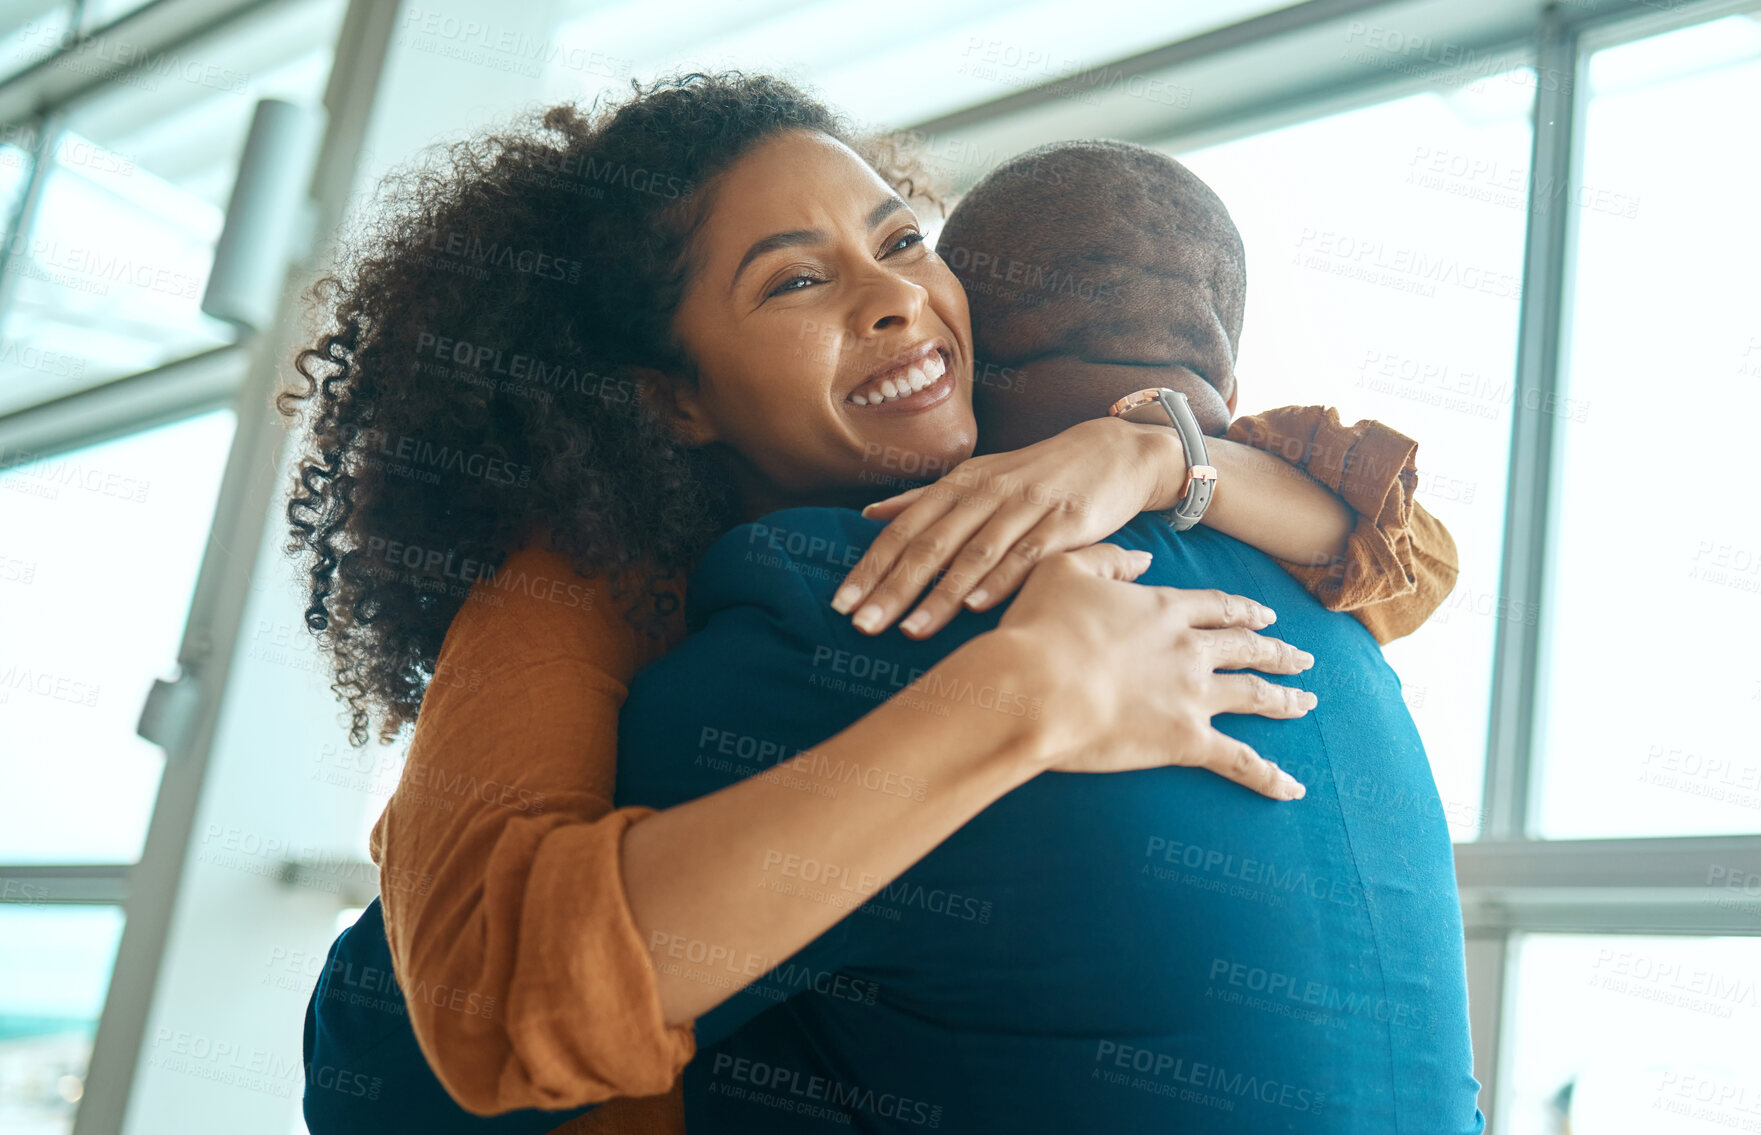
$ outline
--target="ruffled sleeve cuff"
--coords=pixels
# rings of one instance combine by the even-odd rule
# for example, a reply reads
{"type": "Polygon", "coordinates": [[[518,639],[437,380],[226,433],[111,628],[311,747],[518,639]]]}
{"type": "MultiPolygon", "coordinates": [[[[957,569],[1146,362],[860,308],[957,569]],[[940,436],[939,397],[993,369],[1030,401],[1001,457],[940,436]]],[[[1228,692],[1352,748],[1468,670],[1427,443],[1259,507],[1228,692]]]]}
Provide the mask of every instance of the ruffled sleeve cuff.
{"type": "Polygon", "coordinates": [[[1446,529],[1415,502],[1417,442],[1377,421],[1366,419],[1345,427],[1332,406],[1281,407],[1235,421],[1224,437],[1276,454],[1300,468],[1340,496],[1358,515],[1343,557],[1317,566],[1278,562],[1328,609],[1352,613],[1384,643],[1412,631],[1435,611],[1454,584],[1458,569],[1455,546],[1446,529]]]}

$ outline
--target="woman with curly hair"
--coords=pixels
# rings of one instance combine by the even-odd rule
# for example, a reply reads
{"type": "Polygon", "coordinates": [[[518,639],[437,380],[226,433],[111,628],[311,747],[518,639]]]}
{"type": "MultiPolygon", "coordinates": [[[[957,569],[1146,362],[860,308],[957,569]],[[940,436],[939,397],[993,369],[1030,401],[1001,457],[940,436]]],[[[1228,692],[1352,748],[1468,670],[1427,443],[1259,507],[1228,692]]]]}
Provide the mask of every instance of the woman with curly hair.
{"type": "MultiPolygon", "coordinates": [[[[661,956],[676,928],[747,957],[785,958],[836,922],[841,911],[755,887],[757,852],[779,844],[887,882],[993,801],[1042,770],[1087,771],[1150,724],[1172,747],[1140,762],[1203,766],[1277,800],[1303,794],[1294,779],[1209,725],[1217,712],[1300,717],[1313,698],[1234,669],[1294,674],[1304,655],[1260,634],[1272,614],[1241,596],[1123,587],[1144,564],[1101,538],[1144,509],[1171,507],[1186,466],[1168,431],[1107,418],[985,462],[975,486],[972,331],[960,282],[925,242],[909,202],[934,199],[897,145],[863,141],[825,107],[775,78],[728,75],[668,79],[597,115],[554,107],[535,125],[452,146],[450,165],[404,174],[399,198],[311,293],[332,323],[295,362],[305,388],[282,396],[284,413],[306,413],[307,437],[287,515],[309,575],[308,623],[329,652],[357,746],[415,725],[402,777],[371,837],[382,899],[349,933],[371,944],[379,916],[408,1014],[347,1010],[335,957],[308,1010],[307,1043],[361,1058],[411,1036],[448,1095],[473,1115],[602,1104],[568,1130],[680,1131],[676,1075],[693,1054],[691,1021],[749,982],[661,956]],[[718,535],[783,506],[862,505],[945,471],[968,503],[1032,538],[899,543],[854,565],[856,625],[876,635],[964,548],[993,604],[1023,589],[1002,623],[937,664],[938,680],[1000,683],[1044,702],[1038,720],[975,711],[932,720],[894,699],[824,744],[821,751],[925,793],[802,794],[759,774],[676,809],[612,808],[617,713],[632,675],[682,637],[682,576],[718,535]],[[877,377],[910,362],[909,391],[877,377]],[[1138,682],[1144,672],[1204,679],[1138,682]]],[[[1277,534],[1241,519],[1238,539],[1338,559],[1350,528],[1377,530],[1317,483],[1245,458],[1251,448],[1218,441],[1211,455],[1240,496],[1275,494],[1287,514],[1277,534]]],[[[415,1082],[385,1089],[376,1125],[426,1123],[415,1082]]],[[[307,1089],[307,1119],[315,1133],[341,1129],[350,1093],[307,1089]]],[[[546,1130],[562,1117],[530,1114],[521,1130],[546,1130]]]]}

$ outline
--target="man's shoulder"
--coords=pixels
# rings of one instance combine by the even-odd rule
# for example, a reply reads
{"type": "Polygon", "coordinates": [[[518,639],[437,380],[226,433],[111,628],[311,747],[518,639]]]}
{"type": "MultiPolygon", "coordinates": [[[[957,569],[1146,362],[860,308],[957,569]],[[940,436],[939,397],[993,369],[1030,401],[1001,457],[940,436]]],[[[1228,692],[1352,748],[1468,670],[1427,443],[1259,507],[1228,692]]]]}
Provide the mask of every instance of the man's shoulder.
{"type": "MultiPolygon", "coordinates": [[[[688,589],[688,621],[695,632],[718,612],[737,607],[762,607],[776,620],[805,633],[838,637],[849,622],[830,611],[831,597],[886,524],[852,509],[816,506],[781,509],[732,529],[715,542],[699,562],[688,589]]],[[[1175,533],[1160,515],[1143,512],[1106,538],[1107,542],[1152,553],[1152,567],[1138,582],[1186,588],[1213,588],[1254,598],[1291,617],[1300,614],[1324,624],[1358,625],[1354,619],[1328,611],[1272,558],[1249,545],[1204,526],[1175,533]]],[[[977,633],[979,621],[990,626],[1005,604],[988,612],[993,618],[974,621],[972,612],[961,612],[950,629],[977,633]]],[[[879,645],[874,639],[850,631],[850,640],[879,645]]]]}
{"type": "MultiPolygon", "coordinates": [[[[829,609],[830,598],[846,575],[855,567],[887,522],[867,519],[854,509],[816,506],[782,509],[732,529],[715,542],[698,563],[687,592],[690,624],[695,631],[715,612],[739,605],[780,609],[803,605],[829,609]]],[[[1266,589],[1304,593],[1276,564],[1250,546],[1204,527],[1175,533],[1159,515],[1144,512],[1104,539],[1124,547],[1149,551],[1155,560],[1142,582],[1187,587],[1214,587],[1246,594],[1266,589]]]]}
{"type": "Polygon", "coordinates": [[[687,592],[691,624],[695,627],[716,610],[739,604],[773,605],[804,602],[825,603],[848,572],[855,566],[886,522],[864,518],[853,509],[829,507],[796,507],[776,511],[730,530],[709,548],[693,573],[687,592]]]}

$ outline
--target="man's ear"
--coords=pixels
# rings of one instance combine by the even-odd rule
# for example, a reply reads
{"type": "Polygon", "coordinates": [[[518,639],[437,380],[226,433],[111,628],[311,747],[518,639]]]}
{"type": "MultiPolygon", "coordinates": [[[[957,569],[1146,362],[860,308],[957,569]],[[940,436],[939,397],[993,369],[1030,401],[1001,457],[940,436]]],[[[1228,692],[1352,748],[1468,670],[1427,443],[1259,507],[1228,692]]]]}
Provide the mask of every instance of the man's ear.
{"type": "Polygon", "coordinates": [[[656,417],[676,441],[691,448],[702,448],[717,440],[719,435],[704,408],[699,387],[679,377],[650,368],[634,367],[632,371],[643,403],[656,417]]]}

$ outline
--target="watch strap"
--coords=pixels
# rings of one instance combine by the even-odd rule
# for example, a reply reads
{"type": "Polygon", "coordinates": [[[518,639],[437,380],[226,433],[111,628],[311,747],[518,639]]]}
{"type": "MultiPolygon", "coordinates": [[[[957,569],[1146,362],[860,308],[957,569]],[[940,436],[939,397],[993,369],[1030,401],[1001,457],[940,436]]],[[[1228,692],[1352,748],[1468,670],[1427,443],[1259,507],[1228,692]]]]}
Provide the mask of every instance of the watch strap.
{"type": "Polygon", "coordinates": [[[1162,514],[1175,531],[1184,531],[1199,523],[1213,496],[1217,471],[1209,464],[1204,435],[1193,414],[1185,394],[1164,387],[1137,391],[1115,402],[1109,412],[1116,416],[1129,417],[1133,412],[1153,404],[1159,407],[1169,424],[1180,436],[1188,462],[1185,493],[1177,505],[1162,514]]]}

